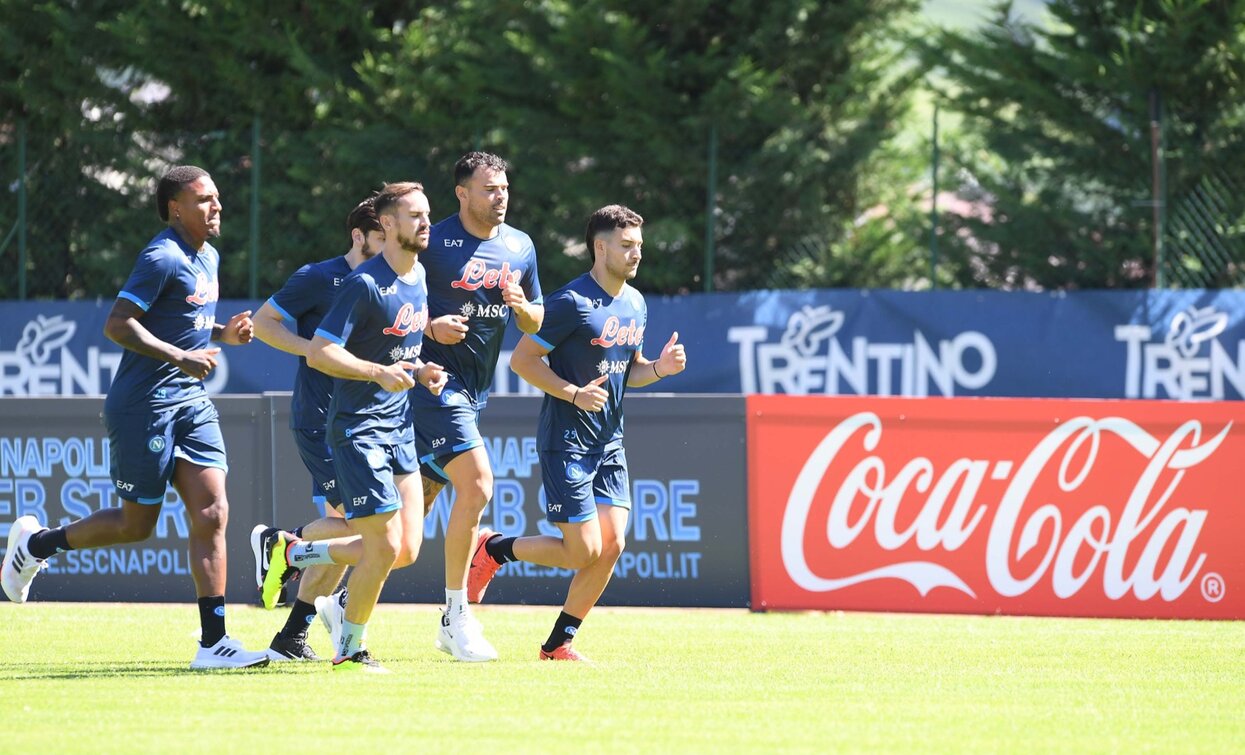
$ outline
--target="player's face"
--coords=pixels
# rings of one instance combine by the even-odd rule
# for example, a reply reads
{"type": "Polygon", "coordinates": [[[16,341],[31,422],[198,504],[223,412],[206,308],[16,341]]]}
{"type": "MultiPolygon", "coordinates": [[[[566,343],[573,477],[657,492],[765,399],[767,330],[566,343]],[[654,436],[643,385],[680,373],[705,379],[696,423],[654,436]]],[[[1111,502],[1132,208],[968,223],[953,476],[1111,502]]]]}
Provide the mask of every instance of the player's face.
{"type": "Polygon", "coordinates": [[[211,178],[207,176],[203,176],[184,187],[172,203],[171,214],[175,222],[179,222],[191,237],[205,239],[220,236],[221,213],[223,208],[219,198],[219,193],[211,178]]]}
{"type": "Polygon", "coordinates": [[[463,211],[476,222],[491,228],[499,225],[505,221],[508,205],[509,187],[506,172],[484,167],[476,169],[464,186],[459,187],[459,196],[463,211]]]}
{"type": "Polygon", "coordinates": [[[606,273],[617,280],[630,280],[635,277],[642,257],[643,236],[640,226],[613,230],[596,238],[604,242],[604,258],[606,273]]]}
{"type": "Polygon", "coordinates": [[[366,232],[363,245],[361,251],[365,259],[369,259],[382,252],[385,244],[385,235],[383,231],[379,230],[371,230],[366,232]]]}
{"type": "Polygon", "coordinates": [[[426,196],[421,192],[415,191],[401,197],[395,205],[396,213],[394,231],[397,244],[405,251],[417,254],[427,248],[430,234],[430,207],[426,196]]]}

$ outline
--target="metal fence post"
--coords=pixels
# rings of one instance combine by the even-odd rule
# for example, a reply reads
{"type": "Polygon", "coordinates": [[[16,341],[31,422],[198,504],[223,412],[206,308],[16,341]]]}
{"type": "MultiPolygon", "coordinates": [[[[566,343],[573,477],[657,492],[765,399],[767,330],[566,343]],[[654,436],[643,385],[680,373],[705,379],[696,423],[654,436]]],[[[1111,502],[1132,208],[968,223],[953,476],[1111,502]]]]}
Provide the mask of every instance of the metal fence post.
{"type": "Polygon", "coordinates": [[[1161,96],[1157,89],[1151,89],[1149,97],[1151,150],[1152,166],[1152,195],[1151,199],[1153,231],[1154,285],[1157,289],[1165,287],[1163,238],[1166,212],[1165,201],[1165,170],[1162,146],[1163,132],[1161,96]]]}
{"type": "Polygon", "coordinates": [[[716,124],[711,124],[709,132],[707,192],[706,199],[705,243],[704,284],[704,292],[712,292],[713,286],[715,247],[717,160],[717,131],[716,124]]]}
{"type": "Polygon", "coordinates": [[[931,289],[937,289],[938,243],[938,222],[939,166],[940,160],[938,126],[939,107],[935,102],[932,119],[932,153],[931,157],[932,185],[930,220],[931,227],[930,234],[930,279],[931,289]]]}
{"type": "Polygon", "coordinates": [[[27,297],[27,166],[27,131],[25,119],[20,119],[18,125],[18,216],[17,220],[18,230],[18,299],[24,301],[27,297]]]}
{"type": "Polygon", "coordinates": [[[259,197],[261,181],[261,155],[260,151],[261,119],[257,113],[253,120],[251,154],[250,236],[249,279],[249,298],[253,300],[257,298],[258,292],[258,262],[260,246],[260,223],[259,214],[260,206],[259,197]]]}

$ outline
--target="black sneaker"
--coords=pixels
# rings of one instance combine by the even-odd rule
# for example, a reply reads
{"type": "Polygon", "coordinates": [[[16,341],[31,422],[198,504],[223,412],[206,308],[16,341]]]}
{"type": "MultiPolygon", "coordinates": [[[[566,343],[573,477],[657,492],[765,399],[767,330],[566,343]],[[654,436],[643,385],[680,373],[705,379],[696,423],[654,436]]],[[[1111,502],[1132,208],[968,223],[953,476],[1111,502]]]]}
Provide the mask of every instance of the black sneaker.
{"type": "Polygon", "coordinates": [[[361,649],[348,658],[333,661],[333,671],[349,671],[379,674],[387,674],[392,673],[372,658],[366,649],[361,649]]]}
{"type": "Polygon", "coordinates": [[[306,642],[304,638],[290,637],[279,632],[274,637],[267,651],[268,658],[274,662],[297,661],[317,661],[322,660],[306,642]]]}

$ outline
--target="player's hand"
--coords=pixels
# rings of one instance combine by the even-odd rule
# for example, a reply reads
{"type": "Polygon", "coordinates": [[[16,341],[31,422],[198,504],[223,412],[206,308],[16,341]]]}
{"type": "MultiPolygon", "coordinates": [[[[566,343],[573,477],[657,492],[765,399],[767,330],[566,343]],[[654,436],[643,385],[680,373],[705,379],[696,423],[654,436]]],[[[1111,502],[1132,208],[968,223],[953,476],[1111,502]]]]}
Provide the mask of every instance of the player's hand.
{"type": "Polygon", "coordinates": [[[468,331],[468,318],[462,315],[450,314],[430,320],[426,333],[435,342],[446,345],[453,345],[464,340],[468,331]]]}
{"type": "Polygon", "coordinates": [[[435,396],[439,396],[446,384],[448,379],[448,374],[441,365],[431,362],[425,362],[416,374],[417,379],[423,385],[435,396]]]}
{"type": "Polygon", "coordinates": [[[416,384],[412,372],[417,369],[415,364],[403,360],[390,365],[382,366],[373,379],[379,385],[388,392],[395,393],[412,388],[416,384]]]}
{"type": "Polygon", "coordinates": [[[513,308],[522,308],[527,306],[528,302],[521,286],[513,276],[502,288],[501,292],[503,303],[513,308]]]}
{"type": "Polygon", "coordinates": [[[600,386],[608,379],[608,375],[603,375],[598,378],[579,388],[573,399],[573,404],[580,409],[591,412],[597,412],[601,411],[609,397],[608,390],[600,386]]]}
{"type": "Polygon", "coordinates": [[[225,325],[218,341],[231,345],[243,345],[251,342],[254,336],[254,326],[251,316],[252,312],[248,310],[234,315],[225,325]]]}
{"type": "Polygon", "coordinates": [[[216,357],[221,350],[218,346],[213,348],[194,350],[183,352],[182,356],[177,360],[176,365],[182,372],[193,378],[201,380],[205,379],[217,365],[216,357]]]}
{"type": "Polygon", "coordinates": [[[686,368],[686,357],[684,345],[677,342],[679,332],[675,331],[663,349],[657,361],[657,371],[663,378],[680,373],[686,368]]]}

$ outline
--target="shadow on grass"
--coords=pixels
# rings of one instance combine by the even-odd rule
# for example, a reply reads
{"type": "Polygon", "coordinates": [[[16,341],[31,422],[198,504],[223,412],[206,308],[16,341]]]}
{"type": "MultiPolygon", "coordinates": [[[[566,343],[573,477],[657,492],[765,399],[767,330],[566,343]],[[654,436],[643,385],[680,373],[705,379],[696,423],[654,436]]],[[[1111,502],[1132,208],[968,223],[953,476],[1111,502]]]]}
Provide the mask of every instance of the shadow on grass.
{"type": "Polygon", "coordinates": [[[71,664],[9,663],[0,664],[0,681],[45,679],[50,680],[123,678],[166,678],[182,676],[192,677],[226,675],[269,673],[275,670],[282,672],[292,671],[297,672],[310,671],[325,664],[291,664],[270,664],[266,667],[235,669],[190,669],[188,663],[135,663],[129,664],[112,662],[80,663],[71,664]]]}

